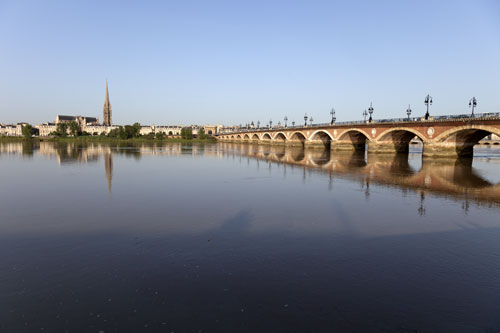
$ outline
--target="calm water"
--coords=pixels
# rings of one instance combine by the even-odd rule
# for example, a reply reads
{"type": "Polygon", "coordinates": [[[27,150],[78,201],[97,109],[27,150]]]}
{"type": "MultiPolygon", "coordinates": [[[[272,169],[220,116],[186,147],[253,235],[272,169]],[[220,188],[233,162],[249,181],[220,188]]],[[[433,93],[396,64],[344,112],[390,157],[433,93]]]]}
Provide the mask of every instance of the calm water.
{"type": "Polygon", "coordinates": [[[403,158],[342,154],[275,147],[228,144],[147,146],[72,145],[0,143],[0,332],[155,332],[416,332],[500,332],[500,148],[479,148],[473,161],[424,161],[418,152],[403,158]]]}

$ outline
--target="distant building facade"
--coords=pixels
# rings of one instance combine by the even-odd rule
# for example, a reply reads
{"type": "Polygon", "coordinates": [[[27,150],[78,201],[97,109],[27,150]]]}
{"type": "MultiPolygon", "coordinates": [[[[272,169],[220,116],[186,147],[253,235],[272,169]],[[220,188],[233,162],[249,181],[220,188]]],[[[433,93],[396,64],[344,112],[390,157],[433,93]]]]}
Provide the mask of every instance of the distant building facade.
{"type": "Polygon", "coordinates": [[[80,116],[75,116],[59,115],[56,117],[56,121],[55,123],[56,125],[60,123],[65,123],[73,121],[77,122],[80,126],[81,127],[88,124],[98,124],[98,118],[94,117],[80,116]]]}

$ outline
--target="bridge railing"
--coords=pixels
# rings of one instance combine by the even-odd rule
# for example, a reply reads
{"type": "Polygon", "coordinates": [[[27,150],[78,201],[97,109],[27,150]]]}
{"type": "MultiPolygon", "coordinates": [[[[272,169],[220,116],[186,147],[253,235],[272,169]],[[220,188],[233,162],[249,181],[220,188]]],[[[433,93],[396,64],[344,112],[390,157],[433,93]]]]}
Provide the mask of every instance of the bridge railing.
{"type": "MultiPolygon", "coordinates": [[[[460,120],[463,119],[477,119],[500,118],[500,112],[492,112],[488,113],[477,113],[473,116],[470,114],[449,115],[439,116],[432,116],[429,120],[425,120],[424,117],[397,118],[381,119],[376,119],[372,120],[371,124],[376,123],[396,123],[409,122],[432,121],[460,120]]],[[[233,133],[237,132],[239,133],[254,132],[258,131],[263,132],[270,130],[289,129],[293,128],[297,129],[323,127],[341,125],[343,126],[348,125],[353,125],[368,124],[368,121],[360,120],[358,121],[353,121],[335,122],[334,125],[330,123],[321,123],[311,124],[306,126],[302,125],[296,126],[283,126],[252,128],[242,128],[229,133],[233,133]]],[[[224,134],[229,134],[227,133],[221,133],[224,134]]]]}

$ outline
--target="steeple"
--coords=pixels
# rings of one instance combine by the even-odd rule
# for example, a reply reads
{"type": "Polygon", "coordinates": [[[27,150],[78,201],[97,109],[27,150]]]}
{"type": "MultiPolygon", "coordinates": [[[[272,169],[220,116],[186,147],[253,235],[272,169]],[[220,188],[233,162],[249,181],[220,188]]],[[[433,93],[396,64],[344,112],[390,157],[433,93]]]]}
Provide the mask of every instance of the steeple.
{"type": "Polygon", "coordinates": [[[108,83],[106,79],[106,81],[105,100],[103,110],[103,125],[110,126],[112,125],[112,117],[111,106],[109,100],[108,83]]]}
{"type": "Polygon", "coordinates": [[[107,79],[106,78],[106,83],[105,98],[105,105],[109,105],[109,99],[108,84],[107,79]]]}

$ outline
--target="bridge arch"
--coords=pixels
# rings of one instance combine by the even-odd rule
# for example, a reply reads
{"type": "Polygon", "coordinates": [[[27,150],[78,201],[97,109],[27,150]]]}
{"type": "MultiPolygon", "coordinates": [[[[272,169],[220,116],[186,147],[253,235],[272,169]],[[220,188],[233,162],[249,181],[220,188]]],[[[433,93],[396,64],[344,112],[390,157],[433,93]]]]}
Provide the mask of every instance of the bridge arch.
{"type": "Polygon", "coordinates": [[[310,145],[319,146],[321,146],[329,149],[333,140],[332,136],[327,131],[323,130],[317,130],[310,135],[308,141],[310,145]]]}
{"type": "Polygon", "coordinates": [[[355,128],[350,128],[342,132],[338,137],[336,146],[338,150],[343,150],[366,151],[366,144],[370,142],[371,140],[367,134],[360,130],[355,128]]]}
{"type": "Polygon", "coordinates": [[[425,144],[426,140],[425,136],[417,130],[411,128],[403,127],[389,129],[381,133],[376,139],[377,143],[384,145],[391,150],[397,153],[408,153],[411,140],[417,137],[421,142],[425,144]]]}
{"type": "Polygon", "coordinates": [[[305,141],[306,141],[306,137],[302,132],[298,131],[297,131],[295,132],[294,132],[289,135],[289,143],[296,146],[304,147],[305,141]]]}
{"type": "Polygon", "coordinates": [[[251,137],[247,134],[245,134],[243,138],[245,140],[249,140],[250,138],[251,137]]]}
{"type": "Polygon", "coordinates": [[[462,126],[458,126],[449,130],[445,131],[437,136],[433,141],[438,145],[444,147],[454,147],[456,154],[460,157],[473,157],[473,147],[486,136],[493,134],[500,136],[500,129],[492,126],[478,125],[464,125],[462,126]]]}
{"type": "Polygon", "coordinates": [[[272,139],[271,135],[270,134],[266,132],[267,133],[262,134],[261,139],[263,141],[271,141],[272,139]]]}
{"type": "Polygon", "coordinates": [[[256,140],[256,141],[260,140],[259,136],[257,134],[253,134],[252,139],[252,140],[256,140]]]}
{"type": "Polygon", "coordinates": [[[234,139],[235,138],[233,134],[231,137],[231,139],[234,139]]]}
{"type": "Polygon", "coordinates": [[[236,138],[236,139],[241,140],[241,135],[237,135],[236,138]]]}
{"type": "Polygon", "coordinates": [[[453,138],[458,134],[464,135],[468,135],[473,134],[477,132],[484,132],[482,133],[477,133],[481,135],[485,134],[481,139],[488,135],[493,134],[500,136],[500,129],[492,126],[476,125],[466,125],[462,126],[456,127],[449,130],[445,131],[434,138],[434,142],[443,142],[448,141],[453,138]]]}
{"type": "Polygon", "coordinates": [[[286,136],[283,132],[279,132],[275,134],[274,139],[275,141],[279,142],[283,142],[283,143],[287,140],[286,136]]]}

